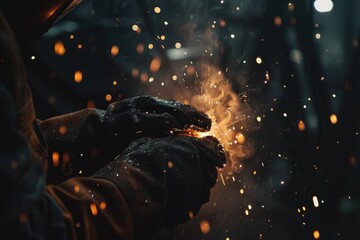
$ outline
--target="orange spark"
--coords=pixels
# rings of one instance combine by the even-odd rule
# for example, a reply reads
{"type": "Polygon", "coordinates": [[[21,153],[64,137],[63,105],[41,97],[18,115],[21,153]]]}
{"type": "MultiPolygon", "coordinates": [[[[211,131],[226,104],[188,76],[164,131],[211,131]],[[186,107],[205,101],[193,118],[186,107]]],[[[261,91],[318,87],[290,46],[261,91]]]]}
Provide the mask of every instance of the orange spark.
{"type": "Polygon", "coordinates": [[[107,206],[106,202],[102,201],[100,204],[100,208],[101,210],[105,210],[107,206]]]}
{"type": "Polygon", "coordinates": [[[77,194],[80,190],[80,186],[76,185],[74,186],[74,190],[77,194]]]}
{"type": "Polygon", "coordinates": [[[239,144],[244,144],[245,142],[245,136],[241,133],[240,132],[236,134],[236,139],[239,144]]]}
{"type": "Polygon", "coordinates": [[[320,237],[320,232],[317,230],[316,229],[313,233],[314,239],[319,239],[320,237]]]}
{"type": "Polygon", "coordinates": [[[210,132],[201,132],[194,129],[189,128],[187,129],[174,129],[172,130],[174,135],[184,136],[188,136],[198,138],[207,137],[205,136],[210,136],[210,132]]]}
{"type": "Polygon", "coordinates": [[[202,220],[200,223],[200,229],[203,234],[208,234],[210,231],[210,225],[208,221],[206,220],[202,220]]]}
{"type": "Polygon", "coordinates": [[[54,46],[55,55],[56,54],[60,56],[64,55],[66,51],[66,49],[63,43],[64,42],[58,41],[57,41],[54,46]]]}
{"type": "Polygon", "coordinates": [[[59,153],[57,152],[53,152],[52,154],[52,158],[54,167],[60,166],[59,165],[59,153]]]}
{"type": "Polygon", "coordinates": [[[303,132],[303,130],[304,132],[306,127],[305,124],[301,119],[298,123],[298,127],[299,131],[303,132]]]}
{"type": "Polygon", "coordinates": [[[59,131],[61,135],[65,135],[67,131],[67,127],[62,125],[61,127],[60,125],[59,131]]]}
{"type": "Polygon", "coordinates": [[[281,17],[277,16],[274,18],[274,22],[276,26],[281,26],[282,25],[282,21],[281,17]]]}
{"type": "Polygon", "coordinates": [[[336,115],[334,114],[333,113],[330,117],[330,121],[332,124],[336,124],[338,121],[338,119],[336,115]]]}
{"type": "Polygon", "coordinates": [[[74,80],[76,83],[80,83],[83,79],[83,75],[81,71],[76,71],[74,74],[74,80]]]}
{"type": "Polygon", "coordinates": [[[119,47],[116,45],[114,45],[112,46],[110,51],[112,56],[115,56],[119,54],[119,47]]]}
{"type": "Polygon", "coordinates": [[[150,70],[153,74],[154,73],[158,72],[161,66],[161,62],[162,63],[160,58],[156,57],[154,58],[153,58],[150,64],[150,70]]]}
{"type": "Polygon", "coordinates": [[[90,209],[93,215],[96,216],[98,214],[98,210],[96,204],[95,203],[91,203],[90,205],[90,209]]]}

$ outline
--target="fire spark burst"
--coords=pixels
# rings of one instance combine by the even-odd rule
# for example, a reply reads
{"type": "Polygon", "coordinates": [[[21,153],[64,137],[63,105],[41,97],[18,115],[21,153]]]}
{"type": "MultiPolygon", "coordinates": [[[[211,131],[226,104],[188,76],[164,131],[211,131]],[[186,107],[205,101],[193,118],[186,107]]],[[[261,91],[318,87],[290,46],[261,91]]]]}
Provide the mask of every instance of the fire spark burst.
{"type": "Polygon", "coordinates": [[[246,113],[248,109],[246,102],[242,102],[232,88],[231,84],[225,78],[223,73],[216,68],[208,65],[203,65],[201,73],[203,79],[201,87],[201,93],[192,97],[190,104],[199,110],[207,114],[212,119],[212,126],[209,132],[200,132],[189,130],[184,130],[182,134],[198,137],[202,137],[211,135],[217,138],[221,144],[222,144],[227,155],[227,165],[231,171],[240,171],[242,166],[240,162],[245,158],[251,156],[252,148],[245,136],[247,129],[247,122],[248,118],[246,113]]]}

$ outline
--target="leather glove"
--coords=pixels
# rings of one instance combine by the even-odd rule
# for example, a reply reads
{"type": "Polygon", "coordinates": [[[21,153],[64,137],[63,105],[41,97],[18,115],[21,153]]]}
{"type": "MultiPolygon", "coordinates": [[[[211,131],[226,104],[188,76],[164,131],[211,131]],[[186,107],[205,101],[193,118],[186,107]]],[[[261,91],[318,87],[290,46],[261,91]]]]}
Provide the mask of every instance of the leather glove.
{"type": "Polygon", "coordinates": [[[106,134],[106,138],[112,139],[120,153],[126,146],[135,140],[144,137],[160,137],[169,136],[172,128],[180,128],[180,129],[192,126],[204,130],[210,130],[211,126],[211,121],[208,116],[192,107],[175,100],[169,100],[157,99],[151,96],[144,95],[130,98],[110,104],[107,109],[103,119],[104,133],[106,134]]]}
{"type": "Polygon", "coordinates": [[[128,202],[132,211],[135,223],[135,231],[146,236],[137,236],[141,239],[146,239],[152,231],[157,230],[162,228],[171,229],[175,228],[178,224],[185,223],[189,218],[189,213],[192,212],[195,216],[203,204],[209,200],[210,190],[215,184],[217,179],[217,171],[216,167],[222,168],[225,163],[225,157],[223,149],[219,142],[213,137],[198,138],[179,136],[159,138],[145,138],[139,139],[128,146],[121,155],[117,157],[109,164],[93,175],[96,177],[105,178],[110,180],[116,184],[124,195],[128,202]]]}

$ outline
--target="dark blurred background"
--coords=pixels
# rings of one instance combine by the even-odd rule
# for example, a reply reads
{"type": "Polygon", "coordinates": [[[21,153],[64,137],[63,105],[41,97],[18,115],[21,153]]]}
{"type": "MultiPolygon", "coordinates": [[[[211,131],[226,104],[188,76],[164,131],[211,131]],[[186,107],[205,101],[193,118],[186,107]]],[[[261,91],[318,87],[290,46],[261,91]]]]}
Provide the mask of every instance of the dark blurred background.
{"type": "Polygon", "coordinates": [[[26,62],[38,118],[43,119],[89,107],[106,108],[109,103],[136,95],[149,94],[162,98],[176,98],[186,102],[200,85],[196,70],[204,59],[211,59],[213,65],[223,71],[240,98],[245,98],[251,109],[250,119],[262,125],[254,129],[247,129],[256,153],[243,161],[242,171],[224,179],[217,184],[209,203],[204,206],[196,217],[172,231],[160,231],[154,239],[327,239],[357,239],[360,222],[360,165],[359,161],[360,107],[360,67],[359,52],[360,30],[360,2],[355,0],[296,0],[292,1],[274,0],[150,0],[88,0],[46,33],[26,51],[26,62]]]}

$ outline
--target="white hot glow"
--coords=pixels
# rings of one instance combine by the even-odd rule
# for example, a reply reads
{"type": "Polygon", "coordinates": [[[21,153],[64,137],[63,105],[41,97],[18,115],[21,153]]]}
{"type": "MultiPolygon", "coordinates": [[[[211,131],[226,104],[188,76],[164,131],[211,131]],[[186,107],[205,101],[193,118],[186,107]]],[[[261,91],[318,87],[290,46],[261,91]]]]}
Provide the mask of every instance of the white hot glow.
{"type": "Polygon", "coordinates": [[[330,12],[333,8],[333,2],[330,0],[315,0],[314,5],[314,6],[316,10],[316,11],[321,12],[330,12]]]}

